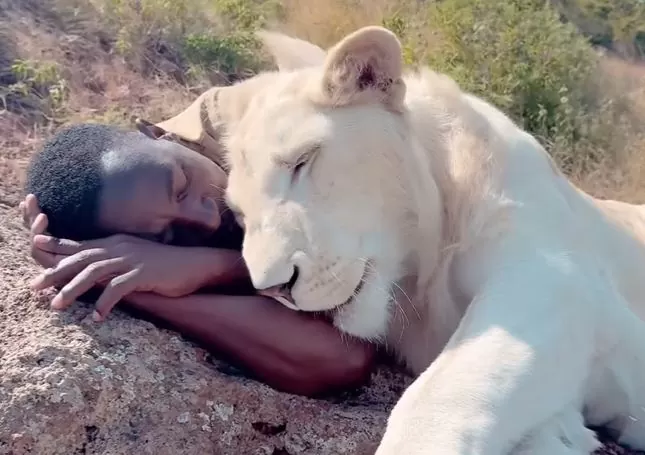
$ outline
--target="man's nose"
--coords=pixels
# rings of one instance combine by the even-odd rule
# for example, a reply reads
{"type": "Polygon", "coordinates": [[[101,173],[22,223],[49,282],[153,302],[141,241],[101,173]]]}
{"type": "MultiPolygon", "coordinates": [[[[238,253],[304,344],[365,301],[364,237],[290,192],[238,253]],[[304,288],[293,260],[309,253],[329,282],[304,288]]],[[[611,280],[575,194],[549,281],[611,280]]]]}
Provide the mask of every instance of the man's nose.
{"type": "Polygon", "coordinates": [[[211,230],[215,230],[221,225],[221,218],[218,206],[214,198],[210,196],[203,196],[205,197],[195,199],[187,208],[184,214],[185,220],[192,224],[200,225],[210,229],[211,230]]]}

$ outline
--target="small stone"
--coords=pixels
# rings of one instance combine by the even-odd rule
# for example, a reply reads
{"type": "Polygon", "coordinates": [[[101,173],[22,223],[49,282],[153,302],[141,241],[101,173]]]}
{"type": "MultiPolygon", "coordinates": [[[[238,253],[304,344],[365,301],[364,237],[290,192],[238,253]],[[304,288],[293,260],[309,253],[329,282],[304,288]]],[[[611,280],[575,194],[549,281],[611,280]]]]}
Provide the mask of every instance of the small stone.
{"type": "Polygon", "coordinates": [[[190,413],[188,412],[184,412],[178,416],[177,421],[180,423],[188,423],[190,420],[190,413]]]}
{"type": "Polygon", "coordinates": [[[234,412],[234,408],[232,405],[218,404],[214,406],[215,411],[219,418],[224,421],[228,421],[234,412]]]}

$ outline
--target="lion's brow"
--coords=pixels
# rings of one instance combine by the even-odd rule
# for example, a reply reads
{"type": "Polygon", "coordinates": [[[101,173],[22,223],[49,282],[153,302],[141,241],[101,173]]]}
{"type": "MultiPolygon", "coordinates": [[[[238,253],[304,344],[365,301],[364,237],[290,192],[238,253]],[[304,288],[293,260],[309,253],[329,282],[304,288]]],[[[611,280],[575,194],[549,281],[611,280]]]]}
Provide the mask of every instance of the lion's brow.
{"type": "Polygon", "coordinates": [[[280,155],[273,155],[271,158],[274,164],[278,166],[294,166],[305,157],[308,159],[321,150],[323,146],[321,141],[317,140],[312,140],[301,144],[280,155]]]}

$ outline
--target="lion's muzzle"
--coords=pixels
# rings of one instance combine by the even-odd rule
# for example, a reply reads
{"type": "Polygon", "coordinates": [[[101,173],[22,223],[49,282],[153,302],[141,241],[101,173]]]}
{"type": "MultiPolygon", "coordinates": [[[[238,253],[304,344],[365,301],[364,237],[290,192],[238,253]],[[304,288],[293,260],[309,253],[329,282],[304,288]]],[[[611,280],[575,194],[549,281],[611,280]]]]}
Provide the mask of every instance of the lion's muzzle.
{"type": "Polygon", "coordinates": [[[292,295],[292,289],[298,278],[299,273],[297,267],[294,267],[294,272],[290,280],[286,283],[281,284],[269,287],[269,288],[258,290],[258,294],[271,298],[277,301],[287,307],[294,310],[299,310],[292,295]]]}

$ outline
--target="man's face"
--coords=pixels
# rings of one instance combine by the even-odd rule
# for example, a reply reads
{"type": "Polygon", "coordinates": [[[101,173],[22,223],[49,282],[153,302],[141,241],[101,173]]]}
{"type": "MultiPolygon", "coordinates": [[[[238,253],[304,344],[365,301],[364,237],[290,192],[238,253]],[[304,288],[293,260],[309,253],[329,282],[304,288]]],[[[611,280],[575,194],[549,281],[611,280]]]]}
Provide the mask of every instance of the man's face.
{"type": "Polygon", "coordinates": [[[103,160],[104,175],[99,217],[99,225],[108,232],[132,234],[151,238],[163,242],[184,245],[204,244],[221,224],[220,205],[227,177],[216,164],[198,153],[173,142],[161,139],[153,140],[142,135],[141,140],[130,148],[121,148],[107,153],[103,160]]]}

